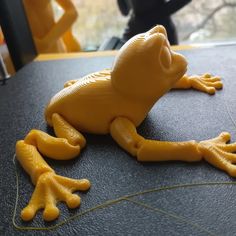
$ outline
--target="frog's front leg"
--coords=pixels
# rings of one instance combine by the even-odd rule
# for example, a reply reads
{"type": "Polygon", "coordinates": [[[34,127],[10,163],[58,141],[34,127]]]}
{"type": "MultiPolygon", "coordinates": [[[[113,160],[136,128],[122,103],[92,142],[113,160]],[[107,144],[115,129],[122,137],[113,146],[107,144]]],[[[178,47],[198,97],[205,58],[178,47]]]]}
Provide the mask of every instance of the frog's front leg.
{"type": "Polygon", "coordinates": [[[199,76],[200,75],[195,75],[189,76],[185,75],[174,85],[173,89],[188,89],[192,88],[209,94],[213,94],[217,91],[215,90],[222,89],[223,85],[219,76],[213,76],[207,73],[199,76]]]}
{"type": "Polygon", "coordinates": [[[192,162],[199,161],[204,159],[216,167],[221,169],[225,171],[232,176],[236,177],[236,166],[233,164],[236,163],[236,154],[231,153],[236,151],[236,143],[230,144],[225,144],[230,140],[230,135],[227,133],[221,133],[217,138],[200,142],[199,144],[195,141],[177,142],[170,142],[151,140],[146,139],[141,136],[137,133],[136,128],[132,122],[126,118],[119,117],[115,119],[112,123],[110,127],[110,132],[115,141],[124,149],[128,152],[134,156],[136,156],[138,161],[144,161],[151,162],[176,160],[183,161],[192,162]]]}
{"type": "Polygon", "coordinates": [[[59,114],[53,114],[52,119],[53,126],[55,133],[58,138],[53,137],[39,130],[33,130],[27,135],[25,139],[17,142],[16,147],[16,154],[17,158],[25,170],[30,176],[33,183],[36,187],[28,205],[22,210],[21,215],[22,219],[27,221],[32,219],[38,210],[44,208],[43,218],[48,221],[52,220],[58,217],[59,211],[55,204],[59,201],[63,201],[67,203],[68,207],[73,208],[80,206],[80,199],[78,195],[72,193],[78,190],[86,190],[90,188],[90,183],[87,179],[75,180],[57,175],[54,171],[44,160],[40,154],[41,153],[48,157],[59,160],[67,160],[75,157],[79,154],[81,149],[85,144],[85,140],[83,136],[63,119],[59,114]]]}

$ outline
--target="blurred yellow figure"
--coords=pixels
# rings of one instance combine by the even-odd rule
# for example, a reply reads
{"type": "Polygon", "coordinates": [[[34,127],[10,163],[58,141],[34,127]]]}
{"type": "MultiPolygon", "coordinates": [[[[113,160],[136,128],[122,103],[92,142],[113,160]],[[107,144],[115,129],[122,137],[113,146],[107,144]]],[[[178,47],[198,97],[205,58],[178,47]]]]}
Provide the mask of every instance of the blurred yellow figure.
{"type": "Polygon", "coordinates": [[[52,53],[59,52],[57,53],[68,52],[76,52],[81,50],[80,44],[75,38],[72,33],[72,25],[78,17],[78,14],[74,5],[71,0],[55,0],[58,5],[64,10],[64,13],[60,19],[56,22],[54,18],[54,14],[52,5],[50,0],[39,0],[41,1],[33,0],[23,0],[26,13],[34,40],[38,53],[52,53]]]}
{"type": "Polygon", "coordinates": [[[4,38],[1,28],[0,29],[0,45],[4,43],[4,38]]]}

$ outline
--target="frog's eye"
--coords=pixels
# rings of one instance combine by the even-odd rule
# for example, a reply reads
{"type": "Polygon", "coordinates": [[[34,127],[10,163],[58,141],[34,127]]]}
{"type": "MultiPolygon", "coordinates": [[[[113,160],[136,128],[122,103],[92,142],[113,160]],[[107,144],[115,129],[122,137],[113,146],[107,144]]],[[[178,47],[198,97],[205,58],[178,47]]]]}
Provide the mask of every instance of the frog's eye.
{"type": "Polygon", "coordinates": [[[171,66],[172,60],[172,58],[171,53],[169,48],[165,46],[163,46],[160,54],[160,60],[163,66],[167,69],[171,66]]]}

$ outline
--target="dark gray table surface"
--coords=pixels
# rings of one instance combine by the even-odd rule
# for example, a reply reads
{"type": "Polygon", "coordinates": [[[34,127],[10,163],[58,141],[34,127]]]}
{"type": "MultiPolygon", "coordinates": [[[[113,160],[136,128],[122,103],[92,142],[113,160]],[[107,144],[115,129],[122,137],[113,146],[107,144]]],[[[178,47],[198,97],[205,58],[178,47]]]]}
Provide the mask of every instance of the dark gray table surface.
{"type": "MultiPolygon", "coordinates": [[[[41,218],[41,211],[31,223],[24,223],[19,217],[20,211],[26,204],[29,199],[34,188],[28,177],[17,162],[14,165],[13,158],[16,141],[23,138],[33,127],[52,133],[44,121],[43,114],[44,108],[48,101],[57,91],[61,89],[65,81],[83,76],[88,73],[111,67],[113,57],[90,58],[71,59],[43,62],[33,62],[21,70],[4,86],[0,86],[0,230],[0,235],[182,235],[236,235],[236,187],[234,183],[235,179],[230,177],[225,173],[211,166],[204,161],[192,164],[181,162],[168,162],[147,164],[139,163],[119,147],[110,136],[100,136],[85,134],[88,144],[79,157],[72,161],[65,162],[46,160],[60,175],[76,178],[88,178],[92,183],[91,189],[86,193],[79,193],[82,199],[81,207],[74,210],[68,210],[64,204],[60,203],[61,214],[57,221],[50,223],[44,222],[41,218]],[[169,188],[158,191],[162,187],[170,187],[176,185],[181,185],[177,188],[169,188]],[[179,187],[190,183],[195,184],[190,187],[179,187]],[[126,199],[121,197],[138,193],[126,199]],[[214,182],[219,184],[197,185],[214,182]],[[109,200],[120,200],[106,204],[109,200]],[[18,228],[13,225],[12,218],[16,224],[18,228]],[[103,208],[95,208],[102,204],[103,208]]],[[[192,90],[186,91],[172,91],[163,97],[153,108],[146,119],[139,128],[139,133],[148,138],[173,141],[181,141],[193,139],[202,140],[214,137],[224,130],[232,133],[232,141],[236,141],[236,46],[221,47],[183,51],[189,61],[189,73],[199,73],[210,72],[214,74],[221,75],[224,83],[224,89],[212,96],[192,90]]]]}

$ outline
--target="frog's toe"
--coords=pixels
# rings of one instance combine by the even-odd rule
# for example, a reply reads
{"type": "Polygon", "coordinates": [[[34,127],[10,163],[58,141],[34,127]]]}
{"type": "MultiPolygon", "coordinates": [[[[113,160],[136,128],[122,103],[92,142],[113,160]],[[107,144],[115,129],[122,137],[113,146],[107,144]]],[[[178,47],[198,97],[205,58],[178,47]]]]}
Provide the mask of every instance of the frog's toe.
{"type": "Polygon", "coordinates": [[[70,80],[68,81],[64,84],[64,88],[68,87],[74,84],[74,82],[75,84],[77,80],[70,80]]]}
{"type": "Polygon", "coordinates": [[[230,141],[231,137],[230,133],[228,132],[224,132],[220,133],[220,135],[218,136],[219,140],[223,141],[221,142],[226,142],[230,141]]]}
{"type": "Polygon", "coordinates": [[[81,199],[78,195],[74,194],[71,194],[71,195],[67,197],[66,202],[68,207],[71,208],[75,208],[79,206],[81,201],[81,199]]]}
{"type": "Polygon", "coordinates": [[[65,177],[58,175],[57,174],[56,178],[58,182],[62,185],[67,186],[67,188],[71,189],[72,191],[76,191],[80,190],[81,191],[85,191],[89,189],[91,185],[90,181],[87,179],[74,179],[65,177]]]}
{"type": "Polygon", "coordinates": [[[230,144],[225,145],[221,148],[226,152],[234,153],[235,156],[236,150],[236,143],[232,143],[230,144]]]}
{"type": "Polygon", "coordinates": [[[201,76],[204,78],[211,78],[213,76],[209,73],[205,73],[201,76]]]}
{"type": "Polygon", "coordinates": [[[221,133],[216,137],[212,139],[206,140],[202,142],[199,142],[205,145],[212,145],[213,143],[216,144],[224,144],[230,141],[231,137],[230,133],[226,132],[223,132],[221,133]]]}
{"type": "Polygon", "coordinates": [[[224,84],[220,81],[207,81],[203,80],[203,83],[208,87],[212,87],[216,89],[222,89],[223,85],[224,84]]]}
{"type": "Polygon", "coordinates": [[[203,80],[204,79],[206,81],[221,81],[221,77],[219,76],[213,76],[213,75],[209,73],[206,73],[201,76],[203,80]]]}
{"type": "Polygon", "coordinates": [[[46,221],[51,221],[56,219],[56,217],[57,219],[60,213],[59,209],[53,204],[50,204],[46,206],[43,212],[43,219],[46,221]]]}
{"type": "Polygon", "coordinates": [[[38,209],[37,209],[33,206],[28,205],[28,206],[24,208],[21,212],[21,218],[25,221],[29,221],[33,219],[38,209]]]}

